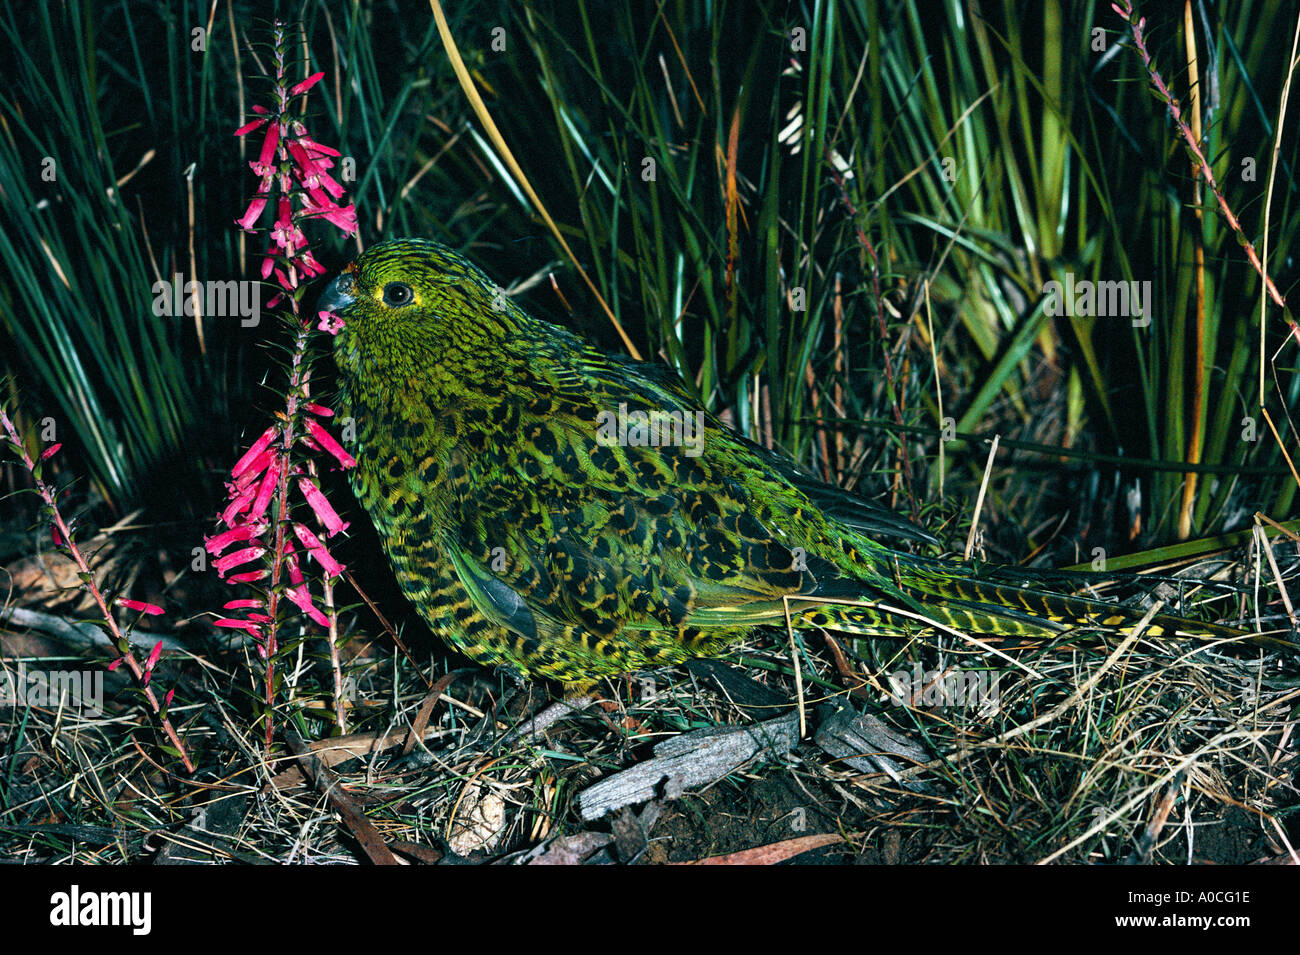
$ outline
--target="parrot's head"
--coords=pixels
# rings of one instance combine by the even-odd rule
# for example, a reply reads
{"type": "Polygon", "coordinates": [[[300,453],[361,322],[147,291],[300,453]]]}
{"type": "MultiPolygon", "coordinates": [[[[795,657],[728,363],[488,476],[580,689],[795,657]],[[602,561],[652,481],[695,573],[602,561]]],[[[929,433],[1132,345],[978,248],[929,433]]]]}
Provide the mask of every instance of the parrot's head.
{"type": "Polygon", "coordinates": [[[399,238],[371,246],[326,286],[315,308],[321,317],[320,327],[336,334],[334,354],[345,377],[379,376],[391,384],[430,375],[450,381],[479,376],[491,368],[494,355],[500,355],[507,341],[515,337],[527,316],[483,272],[458,253],[432,240],[399,238]]]}

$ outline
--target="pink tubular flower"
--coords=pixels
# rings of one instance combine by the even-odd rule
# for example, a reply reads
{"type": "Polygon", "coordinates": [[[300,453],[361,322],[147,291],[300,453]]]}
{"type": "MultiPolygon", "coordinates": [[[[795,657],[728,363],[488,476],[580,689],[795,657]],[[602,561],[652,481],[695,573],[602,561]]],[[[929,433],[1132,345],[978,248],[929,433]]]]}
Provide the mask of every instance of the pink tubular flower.
{"type": "Polygon", "coordinates": [[[242,629],[254,636],[260,636],[260,630],[257,624],[249,621],[232,618],[222,618],[213,621],[213,625],[218,627],[236,629],[242,629]]]}
{"type": "Polygon", "coordinates": [[[330,203],[314,205],[310,203],[304,203],[305,215],[322,218],[349,234],[356,231],[358,227],[358,222],[354,205],[350,204],[342,208],[331,202],[330,203]]]}
{"type": "Polygon", "coordinates": [[[161,615],[165,611],[160,607],[150,603],[127,598],[118,598],[117,603],[128,609],[137,611],[152,615],[161,615]]]}
{"type": "Polygon", "coordinates": [[[251,522],[261,521],[266,514],[271,499],[276,489],[277,482],[282,475],[285,465],[281,462],[276,462],[277,466],[269,467],[263,475],[255,496],[249,509],[247,519],[251,522]]]}
{"type": "Polygon", "coordinates": [[[220,516],[221,521],[228,525],[233,525],[239,515],[248,509],[254,498],[256,491],[256,487],[252,485],[242,488],[237,485],[231,485],[231,500],[220,516]]]}
{"type": "Polygon", "coordinates": [[[305,426],[315,440],[341,464],[344,469],[356,466],[356,460],[342,448],[338,442],[328,431],[325,427],[311,418],[306,418],[305,426]]]}
{"type": "Polygon", "coordinates": [[[264,606],[264,601],[256,598],[247,598],[229,601],[223,605],[223,609],[231,610],[260,607],[264,606]]]}
{"type": "Polygon", "coordinates": [[[244,230],[251,232],[266,206],[268,200],[264,194],[258,194],[253,197],[243,216],[235,222],[244,230]]]}
{"type": "Polygon", "coordinates": [[[242,524],[233,527],[223,532],[205,540],[205,547],[209,554],[219,555],[232,543],[248,541],[260,535],[265,528],[265,525],[242,524]]]}
{"type": "Polygon", "coordinates": [[[315,622],[323,626],[329,626],[329,619],[313,603],[309,592],[305,586],[288,587],[285,592],[286,596],[315,622]]]}
{"type": "Polygon", "coordinates": [[[265,569],[254,571],[244,572],[232,575],[226,580],[230,583],[249,583],[265,579],[270,576],[270,571],[265,569]]]}
{"type": "MultiPolygon", "coordinates": [[[[241,127],[235,131],[234,136],[243,136],[267,124],[267,118],[258,118],[241,127]]],[[[253,106],[255,112],[266,113],[265,107],[259,106],[253,106]]]]}
{"type": "Polygon", "coordinates": [[[321,71],[314,74],[292,87],[289,92],[289,95],[294,96],[305,93],[318,83],[324,77],[324,72],[321,71]]]}
{"type": "Polygon", "coordinates": [[[300,542],[306,547],[310,555],[316,559],[328,576],[333,577],[341,575],[345,570],[344,566],[332,557],[323,543],[311,530],[300,524],[295,523],[293,529],[300,542]]]}
{"type": "Polygon", "coordinates": [[[292,205],[288,197],[282,196],[279,200],[277,218],[271,233],[273,247],[283,251],[287,257],[293,258],[297,246],[304,244],[302,231],[296,227],[292,217],[292,205]]]}
{"type": "Polygon", "coordinates": [[[284,543],[285,563],[290,582],[295,585],[302,584],[305,578],[300,568],[298,556],[292,538],[286,538],[284,543]]]}
{"type": "Polygon", "coordinates": [[[332,157],[337,158],[341,156],[339,151],[331,147],[326,146],[314,140],[301,122],[294,120],[292,124],[294,136],[299,139],[309,153],[316,157],[332,157]]]}
{"type": "Polygon", "coordinates": [[[43,450],[39,458],[41,462],[46,461],[59,451],[61,447],[61,443],[56,443],[43,450]]]}
{"type": "Polygon", "coordinates": [[[258,473],[269,464],[269,453],[268,448],[279,432],[279,425],[272,425],[257,439],[235,464],[231,471],[232,478],[237,478],[246,471],[254,468],[258,473]],[[261,462],[261,467],[254,467],[261,462]]]}
{"type": "Polygon", "coordinates": [[[271,164],[275,156],[280,140],[280,134],[281,126],[279,122],[269,122],[266,127],[267,131],[261,149],[258,160],[250,165],[255,173],[262,177],[269,172],[273,173],[276,169],[271,164]]]}
{"type": "Polygon", "coordinates": [[[143,671],[142,686],[148,686],[152,673],[161,655],[163,644],[161,640],[156,643],[149,656],[144,666],[143,671]]]}
{"type": "Polygon", "coordinates": [[[226,571],[234,567],[259,558],[268,551],[261,544],[241,549],[213,562],[220,576],[224,577],[226,571]]]}
{"type": "Polygon", "coordinates": [[[325,496],[309,479],[300,477],[298,481],[298,485],[309,505],[325,527],[328,537],[346,529],[350,524],[342,520],[329,503],[325,496]]]}

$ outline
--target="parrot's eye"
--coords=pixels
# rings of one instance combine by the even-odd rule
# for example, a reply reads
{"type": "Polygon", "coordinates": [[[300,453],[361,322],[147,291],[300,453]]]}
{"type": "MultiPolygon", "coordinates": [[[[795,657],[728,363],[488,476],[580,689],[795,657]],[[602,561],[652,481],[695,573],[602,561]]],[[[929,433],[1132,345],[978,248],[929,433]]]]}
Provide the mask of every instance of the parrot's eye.
{"type": "Polygon", "coordinates": [[[414,298],[413,289],[404,283],[394,282],[384,286],[383,293],[383,299],[386,304],[392,307],[400,307],[411,303],[414,298]]]}

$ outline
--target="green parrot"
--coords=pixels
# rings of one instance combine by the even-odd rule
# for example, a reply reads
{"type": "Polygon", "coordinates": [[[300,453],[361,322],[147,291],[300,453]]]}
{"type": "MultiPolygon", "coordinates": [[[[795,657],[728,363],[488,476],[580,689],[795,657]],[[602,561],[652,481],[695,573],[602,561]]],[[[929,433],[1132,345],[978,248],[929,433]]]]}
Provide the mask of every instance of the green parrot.
{"type": "MultiPolygon", "coordinates": [[[[931,626],[984,635],[1053,638],[1078,627],[1114,627],[1141,619],[1137,610],[1020,585],[972,564],[921,557],[885,545],[880,538],[929,539],[929,535],[887,510],[814,478],[790,460],[735,433],[704,409],[668,368],[604,353],[569,331],[531,317],[465,257],[432,240],[400,239],[372,246],[327,286],[316,308],[342,322],[332,346],[340,375],[339,412],[356,422],[346,447],[358,462],[350,472],[354,493],[379,532],[399,585],[437,635],[473,660],[581,687],[608,675],[724,654],[762,625],[816,626],[859,635],[895,634],[931,626]]],[[[1234,636],[1238,631],[1160,615],[1147,633],[1234,636]]]]}

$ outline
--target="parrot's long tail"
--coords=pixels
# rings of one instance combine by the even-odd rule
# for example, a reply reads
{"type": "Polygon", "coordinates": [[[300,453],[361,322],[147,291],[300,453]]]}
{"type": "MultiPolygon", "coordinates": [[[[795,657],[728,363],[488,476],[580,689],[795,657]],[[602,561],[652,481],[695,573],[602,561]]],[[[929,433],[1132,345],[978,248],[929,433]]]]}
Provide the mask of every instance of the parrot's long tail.
{"type": "MultiPolygon", "coordinates": [[[[893,584],[901,600],[876,597],[854,602],[836,602],[798,608],[798,622],[865,636],[897,634],[902,630],[917,630],[931,623],[972,635],[1053,639],[1072,632],[1129,630],[1143,620],[1145,611],[1090,598],[1071,596],[953,572],[962,566],[909,557],[906,566],[900,562],[893,584]]],[[[1151,637],[1186,637],[1210,640],[1244,641],[1294,649],[1296,645],[1280,638],[1166,614],[1156,614],[1142,633],[1151,637]]]]}

